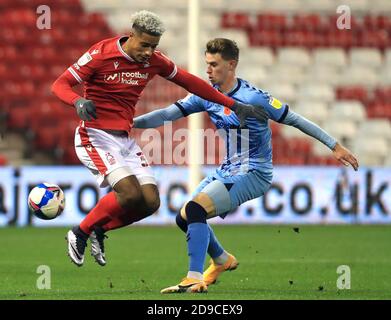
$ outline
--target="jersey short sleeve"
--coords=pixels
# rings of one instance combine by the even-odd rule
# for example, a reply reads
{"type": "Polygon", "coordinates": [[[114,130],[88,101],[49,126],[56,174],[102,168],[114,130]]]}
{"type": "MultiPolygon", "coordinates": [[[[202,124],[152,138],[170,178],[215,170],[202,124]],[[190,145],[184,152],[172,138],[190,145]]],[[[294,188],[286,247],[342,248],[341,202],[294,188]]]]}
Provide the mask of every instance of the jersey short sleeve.
{"type": "Polygon", "coordinates": [[[178,100],[175,104],[181,111],[185,117],[191,114],[199,112],[205,111],[204,100],[197,96],[193,94],[189,94],[189,95],[184,98],[185,99],[178,100]]]}
{"type": "Polygon", "coordinates": [[[264,107],[267,112],[272,120],[279,122],[282,122],[286,116],[289,110],[289,106],[288,105],[283,103],[279,100],[268,93],[267,92],[259,91],[258,94],[254,95],[252,98],[250,103],[256,106],[260,106],[264,107]]]}
{"type": "Polygon", "coordinates": [[[100,54],[100,50],[93,46],[86,52],[72,65],[67,70],[74,76],[76,80],[80,83],[89,79],[94,73],[100,63],[100,59],[99,58],[100,54]]]}
{"type": "Polygon", "coordinates": [[[160,70],[159,71],[159,75],[169,80],[173,78],[177,73],[177,67],[173,61],[169,59],[169,58],[159,51],[155,51],[157,59],[158,58],[160,70]]]}

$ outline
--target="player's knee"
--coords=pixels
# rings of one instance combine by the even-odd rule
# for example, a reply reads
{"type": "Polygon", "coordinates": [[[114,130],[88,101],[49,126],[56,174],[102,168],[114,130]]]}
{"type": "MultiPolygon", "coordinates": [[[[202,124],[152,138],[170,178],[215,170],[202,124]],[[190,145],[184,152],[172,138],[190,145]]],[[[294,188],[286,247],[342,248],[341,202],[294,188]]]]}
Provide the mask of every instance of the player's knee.
{"type": "Polygon", "coordinates": [[[203,192],[199,192],[193,199],[193,201],[197,203],[203,207],[206,210],[207,214],[207,218],[212,217],[213,217],[216,210],[215,207],[214,203],[210,196],[207,193],[203,192]]]}
{"type": "Polygon", "coordinates": [[[185,209],[188,224],[195,223],[206,223],[207,216],[207,212],[201,205],[194,201],[190,201],[186,204],[185,209]]]}
{"type": "Polygon", "coordinates": [[[186,210],[185,210],[187,203],[187,201],[180,210],[180,213],[179,213],[184,220],[186,221],[187,219],[186,214],[186,210]]]}
{"type": "Polygon", "coordinates": [[[146,212],[149,216],[150,215],[154,213],[159,210],[160,204],[160,198],[158,197],[151,199],[147,201],[146,202],[146,212]]]}
{"type": "Polygon", "coordinates": [[[123,192],[119,193],[119,196],[121,200],[121,202],[125,208],[137,208],[141,204],[143,200],[143,196],[141,191],[136,188],[130,188],[123,192]]]}

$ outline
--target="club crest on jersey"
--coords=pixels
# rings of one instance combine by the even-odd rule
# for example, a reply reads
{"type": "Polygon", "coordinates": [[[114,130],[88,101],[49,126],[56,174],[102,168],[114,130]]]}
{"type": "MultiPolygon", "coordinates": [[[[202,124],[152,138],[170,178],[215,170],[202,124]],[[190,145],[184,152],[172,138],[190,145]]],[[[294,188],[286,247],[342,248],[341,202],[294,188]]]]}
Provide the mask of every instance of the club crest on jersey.
{"type": "Polygon", "coordinates": [[[81,66],[85,65],[90,61],[92,60],[92,57],[89,52],[87,52],[82,56],[81,56],[77,62],[78,65],[81,66]]]}
{"type": "Polygon", "coordinates": [[[110,165],[114,165],[116,162],[116,161],[113,155],[111,155],[108,151],[105,155],[107,160],[110,165]]]}

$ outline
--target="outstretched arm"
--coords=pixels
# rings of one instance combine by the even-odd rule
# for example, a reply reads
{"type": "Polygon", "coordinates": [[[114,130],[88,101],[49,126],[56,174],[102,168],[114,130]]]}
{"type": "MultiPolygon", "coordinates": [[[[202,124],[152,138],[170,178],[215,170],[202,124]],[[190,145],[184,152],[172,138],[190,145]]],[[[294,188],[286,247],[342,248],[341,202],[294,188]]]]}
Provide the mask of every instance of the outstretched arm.
{"type": "Polygon", "coordinates": [[[164,121],[174,121],[185,116],[178,106],[175,103],[165,108],[153,111],[142,115],[135,118],[133,128],[155,128],[164,125],[164,121]]]}
{"type": "Polygon", "coordinates": [[[221,93],[215,89],[205,81],[198,77],[184,70],[185,69],[178,68],[176,75],[169,81],[171,81],[187,90],[188,91],[202,98],[222,105],[230,108],[235,104],[235,100],[221,93]]]}
{"type": "Polygon", "coordinates": [[[230,97],[226,96],[215,89],[211,86],[205,81],[198,77],[180,68],[179,67],[176,75],[169,81],[171,81],[186,89],[188,91],[206,100],[214,102],[219,104],[223,106],[226,106],[233,110],[238,117],[240,121],[241,127],[245,127],[245,120],[249,117],[253,117],[257,119],[262,122],[267,121],[268,117],[267,113],[263,108],[257,107],[257,108],[252,105],[245,104],[239,101],[234,100],[230,97]]]}
{"type": "Polygon", "coordinates": [[[296,113],[289,111],[282,123],[293,126],[297,128],[308,135],[313,137],[321,142],[331,149],[335,158],[346,166],[350,165],[357,171],[359,165],[357,160],[353,154],[346,148],[340,144],[332,137],[328,133],[312,122],[296,113]]]}

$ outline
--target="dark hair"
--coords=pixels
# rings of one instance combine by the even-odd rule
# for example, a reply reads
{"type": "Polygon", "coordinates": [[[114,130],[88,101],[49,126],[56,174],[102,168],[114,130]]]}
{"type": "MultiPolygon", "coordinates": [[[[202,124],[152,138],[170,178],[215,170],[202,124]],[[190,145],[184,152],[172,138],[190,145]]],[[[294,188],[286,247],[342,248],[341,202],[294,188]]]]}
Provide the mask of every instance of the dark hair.
{"type": "Polygon", "coordinates": [[[235,41],[223,38],[216,38],[207,42],[206,47],[205,53],[216,54],[216,53],[220,53],[222,58],[225,60],[234,60],[238,61],[239,59],[239,49],[235,41]]]}

